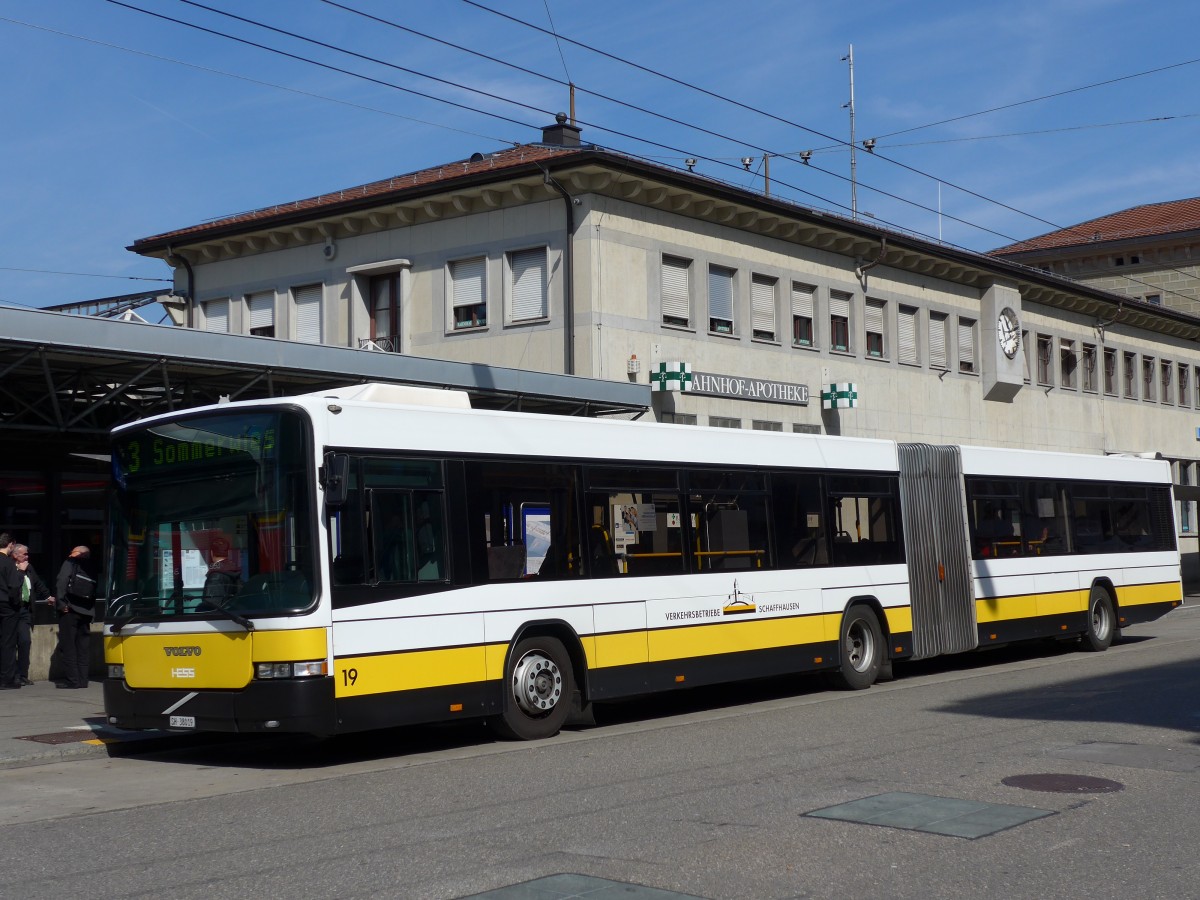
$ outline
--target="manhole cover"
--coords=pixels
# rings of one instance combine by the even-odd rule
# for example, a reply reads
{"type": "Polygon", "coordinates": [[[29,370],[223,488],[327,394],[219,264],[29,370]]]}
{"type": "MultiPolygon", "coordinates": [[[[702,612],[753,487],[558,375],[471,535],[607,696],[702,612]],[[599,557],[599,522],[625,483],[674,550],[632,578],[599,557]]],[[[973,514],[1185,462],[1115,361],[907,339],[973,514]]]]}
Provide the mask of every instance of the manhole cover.
{"type": "Polygon", "coordinates": [[[1061,793],[1110,793],[1124,790],[1124,785],[1118,782],[1102,778],[1070,774],[1045,773],[1010,776],[1001,780],[1005,785],[1033,791],[1061,793]]]}
{"type": "Polygon", "coordinates": [[[21,736],[17,739],[49,744],[77,743],[94,739],[96,735],[90,730],[75,730],[39,735],[21,736]]]}

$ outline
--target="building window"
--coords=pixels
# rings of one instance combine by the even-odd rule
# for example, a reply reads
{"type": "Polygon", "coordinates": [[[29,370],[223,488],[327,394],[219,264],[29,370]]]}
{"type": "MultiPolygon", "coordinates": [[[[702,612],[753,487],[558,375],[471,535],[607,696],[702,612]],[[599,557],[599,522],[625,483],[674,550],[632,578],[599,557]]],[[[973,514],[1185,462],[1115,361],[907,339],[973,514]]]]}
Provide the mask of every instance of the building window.
{"type": "Polygon", "coordinates": [[[882,358],[886,356],[885,330],[886,326],[886,302],[881,300],[867,299],[865,303],[865,313],[866,351],[868,356],[882,358]]]}
{"type": "Polygon", "coordinates": [[[762,275],[752,275],[751,296],[752,326],[754,339],[776,341],[776,309],[777,279],[762,275]]]}
{"type": "Polygon", "coordinates": [[[814,303],[815,287],[793,282],[791,303],[792,311],[793,344],[799,346],[812,347],[816,345],[814,332],[814,303]]]}
{"type": "Polygon", "coordinates": [[[508,264],[510,276],[510,313],[512,322],[543,320],[549,318],[549,288],[547,274],[547,250],[544,246],[508,253],[508,264]]]}
{"type": "Polygon", "coordinates": [[[690,260],[665,255],[662,260],[661,282],[661,297],[663,324],[685,327],[690,326],[690,303],[689,282],[690,260]]]}
{"type": "Polygon", "coordinates": [[[958,349],[959,371],[965,373],[972,373],[976,372],[975,351],[975,320],[960,317],[958,323],[958,349]]]}
{"type": "Polygon", "coordinates": [[[720,266],[710,265],[708,275],[709,301],[709,329],[712,333],[728,335],[734,334],[734,323],[733,306],[735,270],[720,266]]]}
{"type": "Polygon", "coordinates": [[[687,425],[697,425],[697,414],[692,414],[665,411],[660,414],[660,422],[687,425]]]}
{"type": "Polygon", "coordinates": [[[830,291],[830,348],[834,350],[849,352],[851,348],[849,339],[850,331],[849,326],[852,295],[838,291],[830,291]]]}
{"type": "Polygon", "coordinates": [[[783,432],[782,422],[762,420],[752,420],[752,430],[762,431],[779,432],[783,432]]]}
{"type": "Polygon", "coordinates": [[[372,277],[369,281],[370,301],[370,340],[381,349],[390,352],[400,352],[400,306],[401,272],[393,272],[372,277]]]}
{"type": "Polygon", "coordinates": [[[295,340],[304,342],[317,343],[322,342],[322,314],[321,310],[323,287],[319,284],[294,288],[292,292],[295,315],[295,340]]]}
{"type": "Polygon", "coordinates": [[[230,325],[230,306],[228,297],[209,301],[203,303],[204,317],[204,330],[210,332],[228,332],[230,325]]]}
{"type": "Polygon", "coordinates": [[[1196,366],[1193,371],[1193,375],[1192,382],[1194,395],[1192,404],[1195,408],[1200,409],[1200,366],[1196,366]]]}
{"type": "Polygon", "coordinates": [[[1145,356],[1142,359],[1142,384],[1143,394],[1142,399],[1147,402],[1155,402],[1156,398],[1155,385],[1155,367],[1154,358],[1145,356]]]}
{"type": "Polygon", "coordinates": [[[720,416],[709,416],[709,423],[710,427],[737,429],[741,429],[741,420],[737,418],[733,418],[720,416]]]}
{"type": "Polygon", "coordinates": [[[1155,305],[1162,305],[1162,298],[1160,293],[1147,293],[1144,298],[1146,302],[1155,305]]]}
{"type": "Polygon", "coordinates": [[[1077,386],[1075,380],[1076,376],[1077,360],[1074,342],[1063,337],[1060,341],[1060,387],[1072,390],[1077,386]]]}
{"type": "Polygon", "coordinates": [[[448,275],[450,283],[451,313],[454,329],[463,329],[487,325],[486,257],[480,256],[468,259],[453,261],[448,264],[448,275]]]}
{"type": "Polygon", "coordinates": [[[248,327],[250,335],[265,337],[274,337],[275,333],[274,322],[274,312],[275,296],[274,291],[265,291],[251,294],[247,296],[248,327]]]}
{"type": "Polygon", "coordinates": [[[1092,392],[1097,392],[1097,349],[1095,345],[1082,344],[1083,391],[1092,392]]]}
{"type": "Polygon", "coordinates": [[[941,313],[930,312],[928,325],[929,333],[929,364],[931,368],[943,370],[947,369],[947,333],[948,315],[941,313]]]}
{"type": "Polygon", "coordinates": [[[1104,394],[1114,396],[1117,394],[1117,351],[1107,347],[1104,351],[1104,394]]]}
{"type": "Polygon", "coordinates": [[[917,328],[918,312],[916,308],[901,305],[898,309],[898,360],[901,364],[912,365],[919,365],[919,358],[917,344],[917,328]]]}
{"type": "Polygon", "coordinates": [[[1137,382],[1136,369],[1137,363],[1136,354],[1131,352],[1125,352],[1123,355],[1123,371],[1124,393],[1125,398],[1130,399],[1137,399],[1137,382]]]}
{"type": "Polygon", "coordinates": [[[1160,397],[1163,404],[1171,404],[1173,401],[1172,376],[1174,366],[1172,362],[1165,360],[1161,360],[1159,368],[1160,374],[1160,397]]]}
{"type": "Polygon", "coordinates": [[[816,424],[798,423],[793,423],[792,430],[793,433],[806,434],[820,434],[821,432],[820,426],[816,424]]]}
{"type": "MultiPolygon", "coordinates": [[[[1179,504],[1179,510],[1180,528],[1182,533],[1189,534],[1193,533],[1194,505],[1193,501],[1181,500],[1179,504]]],[[[1177,483],[1182,486],[1191,485],[1191,475],[1192,463],[1185,461],[1180,461],[1176,464],[1178,472],[1177,483]]]]}
{"type": "Polygon", "coordinates": [[[1020,352],[1023,359],[1023,382],[1028,385],[1031,381],[1031,361],[1032,355],[1030,351],[1029,336],[1029,331],[1022,331],[1021,334],[1020,352]]]}
{"type": "Polygon", "coordinates": [[[1040,334],[1037,337],[1037,383],[1042,386],[1052,386],[1052,337],[1040,334]]]}
{"type": "Polygon", "coordinates": [[[1185,408],[1188,404],[1190,394],[1189,389],[1189,382],[1190,366],[1185,363],[1179,363],[1177,369],[1177,387],[1178,405],[1185,408]]]}

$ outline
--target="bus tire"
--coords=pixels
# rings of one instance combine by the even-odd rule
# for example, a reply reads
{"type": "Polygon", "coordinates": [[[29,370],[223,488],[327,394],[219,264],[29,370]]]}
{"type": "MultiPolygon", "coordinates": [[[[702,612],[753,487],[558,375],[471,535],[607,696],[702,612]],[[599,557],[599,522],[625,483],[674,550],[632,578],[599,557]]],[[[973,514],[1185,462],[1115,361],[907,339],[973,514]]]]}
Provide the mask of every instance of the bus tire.
{"type": "Polygon", "coordinates": [[[551,737],[558,733],[569,715],[575,688],[570,658],[561,642],[553,636],[534,636],[520,641],[513,647],[507,671],[501,716],[491,721],[492,729],[501,737],[514,740],[536,740],[551,737]]]}
{"type": "Polygon", "coordinates": [[[1112,643],[1116,634],[1116,616],[1111,596],[1104,587],[1096,585],[1091,588],[1089,597],[1086,629],[1080,640],[1081,649],[1092,652],[1105,651],[1112,643]]]}
{"type": "Polygon", "coordinates": [[[877,680],[882,665],[884,648],[881,628],[873,611],[867,606],[859,605],[851,608],[843,618],[841,634],[839,668],[831,675],[835,685],[845,690],[862,690],[868,688],[877,680]]]}

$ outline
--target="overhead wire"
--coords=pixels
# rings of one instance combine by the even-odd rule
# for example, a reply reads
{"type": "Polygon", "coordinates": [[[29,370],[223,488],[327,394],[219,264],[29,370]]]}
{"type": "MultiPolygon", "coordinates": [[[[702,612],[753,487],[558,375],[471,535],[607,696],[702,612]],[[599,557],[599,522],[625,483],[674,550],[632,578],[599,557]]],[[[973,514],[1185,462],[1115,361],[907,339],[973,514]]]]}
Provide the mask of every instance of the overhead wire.
{"type": "MultiPolygon", "coordinates": [[[[300,62],[306,63],[397,90],[467,111],[481,114],[530,129],[535,126],[502,115],[468,106],[451,100],[379,79],[303,56],[203,26],[126,3],[121,0],[106,0],[111,4],[200,31],[214,36],[221,37],[300,62]]],[[[454,82],[381,60],[314,39],[281,29],[199,3],[194,0],[180,0],[180,2],[259,27],[290,37],[317,45],[371,62],[391,67],[419,77],[427,78],[442,84],[471,92],[533,111],[549,114],[547,110],[454,82]]],[[[936,213],[941,217],[983,231],[1012,242],[1019,242],[1020,239],[986,227],[962,218],[951,215],[870,185],[862,185],[867,189],[931,213],[936,213]]],[[[748,145],[733,138],[680,120],[627,104],[613,98],[603,98],[637,109],[649,115],[660,117],[685,127],[693,128],[723,140],[741,143],[745,146],[751,146],[765,154],[787,159],[786,154],[772,153],[766,149],[752,144],[748,145]]],[[[617,130],[595,123],[584,123],[585,124],[615,135],[682,154],[686,151],[676,147],[617,130]]],[[[845,205],[777,178],[773,180],[777,185],[788,188],[806,196],[812,197],[837,208],[848,209],[845,205]]],[[[659,73],[653,73],[694,89],[740,106],[745,105],[697,87],[659,73]]],[[[877,217],[872,217],[877,221],[902,231],[911,231],[913,230],[877,217]]],[[[717,158],[700,156],[707,161],[737,169],[735,167],[717,158]]],[[[609,56],[611,55],[568,38],[562,38],[566,41],[609,56]]],[[[811,167],[834,177],[846,180],[844,176],[818,167],[811,167]]],[[[514,19],[519,22],[544,33],[553,34],[535,25],[514,19]]],[[[495,12],[472,0],[463,1],[490,12],[495,12]]],[[[330,3],[351,12],[366,15],[342,4],[330,3]]],[[[613,58],[647,71],[654,72],[639,65],[613,57],[613,58]]],[[[745,107],[761,114],[779,118],[751,107],[745,107]]],[[[557,80],[538,73],[530,72],[540,77],[553,81],[557,80]]],[[[805,130],[812,131],[804,126],[793,123],[788,123],[805,130]]],[[[912,170],[928,177],[934,177],[915,169],[912,170]]],[[[484,55],[465,48],[459,48],[478,55],[484,55]]],[[[1013,211],[1025,215],[1031,215],[1010,207],[1013,211]]],[[[506,18],[514,18],[502,13],[495,13],[506,18]]],[[[981,195],[977,195],[982,199],[995,202],[981,195]]],[[[500,60],[495,60],[506,65],[513,65],[500,60]]],[[[943,183],[958,187],[948,182],[939,179],[943,183]]],[[[1042,220],[1053,227],[1054,223],[1042,220]]],[[[921,236],[934,240],[930,235],[921,236]]],[[[384,24],[394,24],[384,20],[384,24]]],[[[899,163],[905,168],[911,168],[899,163]]],[[[322,0],[323,3],[331,0],[322,0]]]]}

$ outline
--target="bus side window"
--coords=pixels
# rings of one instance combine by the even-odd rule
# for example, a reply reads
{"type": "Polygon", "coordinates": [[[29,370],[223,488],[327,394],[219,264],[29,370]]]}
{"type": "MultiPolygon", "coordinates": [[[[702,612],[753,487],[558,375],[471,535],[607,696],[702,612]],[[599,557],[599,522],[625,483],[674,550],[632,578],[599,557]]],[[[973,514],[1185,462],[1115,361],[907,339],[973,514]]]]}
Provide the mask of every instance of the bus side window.
{"type": "Polygon", "coordinates": [[[897,511],[897,479],[892,477],[863,475],[859,476],[835,476],[829,479],[830,528],[833,532],[833,561],[835,565],[862,565],[900,563],[904,561],[897,511]]]}
{"type": "Polygon", "coordinates": [[[363,584],[366,578],[364,531],[365,519],[359,469],[356,460],[351,460],[346,488],[346,498],[343,504],[330,512],[330,533],[333,583],[340,585],[363,584]]]}
{"type": "Polygon", "coordinates": [[[772,506],[775,517],[775,556],[781,568],[792,568],[827,565],[829,561],[828,539],[825,526],[826,518],[822,508],[820,478],[815,475],[788,472],[772,474],[772,506]]]}

